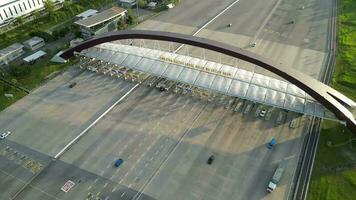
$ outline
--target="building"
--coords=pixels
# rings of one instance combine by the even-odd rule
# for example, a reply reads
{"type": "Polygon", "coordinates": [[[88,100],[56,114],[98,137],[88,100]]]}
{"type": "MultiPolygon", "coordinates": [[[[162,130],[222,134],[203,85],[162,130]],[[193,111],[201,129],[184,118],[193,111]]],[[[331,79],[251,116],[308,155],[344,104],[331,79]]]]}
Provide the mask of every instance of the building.
{"type": "Polygon", "coordinates": [[[23,42],[24,47],[32,51],[36,50],[44,46],[45,44],[45,42],[43,38],[35,36],[30,39],[25,41],[26,42],[23,42]]]}
{"type": "Polygon", "coordinates": [[[132,8],[136,6],[137,0],[118,0],[118,4],[122,7],[127,8],[132,8]]]}
{"type": "MultiPolygon", "coordinates": [[[[18,17],[22,16],[26,16],[30,15],[33,11],[43,10],[44,8],[44,1],[46,0],[0,0],[0,26],[5,26],[9,23],[13,21],[18,17]]],[[[52,0],[55,4],[59,4],[65,1],[63,0],[52,0]]]]}
{"type": "Polygon", "coordinates": [[[24,47],[24,46],[18,43],[17,43],[12,44],[12,45],[5,48],[1,50],[0,51],[0,66],[2,65],[6,65],[10,62],[14,60],[19,57],[25,53],[23,49],[24,47]]]}
{"type": "Polygon", "coordinates": [[[85,19],[94,15],[98,13],[98,11],[93,9],[88,9],[90,10],[87,10],[77,15],[76,14],[76,18],[75,16],[76,20],[78,20],[85,19]]]}
{"type": "Polygon", "coordinates": [[[26,63],[31,63],[31,64],[35,62],[37,60],[41,58],[46,55],[46,52],[45,52],[41,50],[38,51],[31,55],[24,58],[23,61],[26,63]]]}
{"type": "Polygon", "coordinates": [[[75,24],[79,26],[83,38],[86,39],[92,37],[92,36],[102,34],[107,32],[110,31],[116,30],[118,20],[126,15],[127,10],[124,9],[119,7],[113,7],[109,9],[108,9],[90,17],[75,22],[75,24]]]}

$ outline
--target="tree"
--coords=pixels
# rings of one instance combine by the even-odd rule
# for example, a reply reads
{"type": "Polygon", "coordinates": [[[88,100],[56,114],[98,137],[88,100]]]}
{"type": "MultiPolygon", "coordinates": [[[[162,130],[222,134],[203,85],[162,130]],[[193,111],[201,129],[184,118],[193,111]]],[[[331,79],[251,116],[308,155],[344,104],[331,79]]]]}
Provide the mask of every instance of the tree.
{"type": "Polygon", "coordinates": [[[117,30],[124,30],[126,27],[126,25],[123,19],[119,19],[117,23],[117,30]]]}
{"type": "Polygon", "coordinates": [[[127,20],[126,18],[127,24],[131,25],[134,24],[135,20],[133,15],[131,9],[128,9],[127,12],[127,20]]]}
{"type": "Polygon", "coordinates": [[[18,18],[17,16],[17,21],[20,26],[22,26],[24,23],[24,17],[23,16],[19,16],[18,18]]]}
{"type": "Polygon", "coordinates": [[[54,12],[55,8],[54,3],[50,0],[46,0],[45,2],[44,0],[44,6],[46,10],[49,14],[51,17],[56,13],[54,12]]]}
{"type": "Polygon", "coordinates": [[[147,0],[139,0],[138,2],[138,6],[141,8],[145,8],[147,4],[147,0]]]}

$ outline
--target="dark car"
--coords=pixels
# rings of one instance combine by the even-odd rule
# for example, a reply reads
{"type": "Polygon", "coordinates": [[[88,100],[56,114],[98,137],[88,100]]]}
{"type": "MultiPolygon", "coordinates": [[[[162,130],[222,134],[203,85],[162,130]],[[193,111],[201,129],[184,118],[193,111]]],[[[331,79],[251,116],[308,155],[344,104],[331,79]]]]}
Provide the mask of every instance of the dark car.
{"type": "Polygon", "coordinates": [[[215,158],[214,155],[212,155],[208,158],[207,163],[207,164],[211,165],[213,162],[215,158]]]}
{"type": "Polygon", "coordinates": [[[123,159],[119,158],[121,159],[117,159],[114,164],[115,167],[118,167],[123,163],[123,159]]]}
{"type": "Polygon", "coordinates": [[[74,82],[70,84],[69,87],[69,88],[73,88],[75,85],[76,87],[76,84],[78,83],[74,82]]]}

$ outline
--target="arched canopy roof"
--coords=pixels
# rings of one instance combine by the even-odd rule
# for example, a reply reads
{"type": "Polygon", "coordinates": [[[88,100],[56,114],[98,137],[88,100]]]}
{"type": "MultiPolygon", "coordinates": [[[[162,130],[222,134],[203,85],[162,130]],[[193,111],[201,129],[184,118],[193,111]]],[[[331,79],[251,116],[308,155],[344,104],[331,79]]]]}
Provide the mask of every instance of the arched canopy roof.
{"type": "Polygon", "coordinates": [[[61,55],[62,58],[67,59],[71,58],[74,54],[74,52],[80,52],[83,50],[94,46],[100,44],[113,41],[127,39],[147,39],[164,41],[180,43],[207,49],[231,56],[256,65],[274,73],[300,88],[332,112],[333,112],[338,119],[346,122],[346,126],[356,135],[356,121],[353,115],[348,108],[352,108],[356,107],[356,103],[344,95],[330,87],[300,72],[290,68],[285,67],[268,59],[254,53],[223,43],[203,38],[176,33],[144,30],[129,30],[127,31],[109,32],[109,33],[95,37],[67,50],[61,55]]]}

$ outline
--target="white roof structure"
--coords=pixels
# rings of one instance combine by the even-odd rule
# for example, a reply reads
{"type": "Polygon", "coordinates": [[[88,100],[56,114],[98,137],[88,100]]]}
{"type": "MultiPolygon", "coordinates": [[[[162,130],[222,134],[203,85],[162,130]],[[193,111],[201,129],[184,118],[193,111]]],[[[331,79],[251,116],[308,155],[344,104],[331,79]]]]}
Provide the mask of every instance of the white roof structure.
{"type": "Polygon", "coordinates": [[[41,50],[33,54],[24,58],[23,60],[26,62],[31,62],[36,60],[40,58],[45,55],[46,55],[46,52],[45,52],[41,50]]]}
{"type": "Polygon", "coordinates": [[[10,54],[14,52],[15,51],[20,50],[18,49],[23,49],[24,46],[23,45],[18,43],[15,43],[5,48],[0,50],[0,56],[5,56],[10,54]]]}
{"type": "Polygon", "coordinates": [[[303,91],[294,85],[287,82],[239,68],[201,59],[163,51],[133,46],[114,43],[104,43],[92,48],[82,51],[81,55],[101,60],[115,65],[122,66],[171,80],[188,84],[223,94],[253,101],[297,112],[324,118],[326,109],[303,91]]]}
{"type": "Polygon", "coordinates": [[[96,14],[97,12],[98,14],[98,11],[94,9],[89,9],[75,16],[78,18],[85,19],[96,14]]]}

